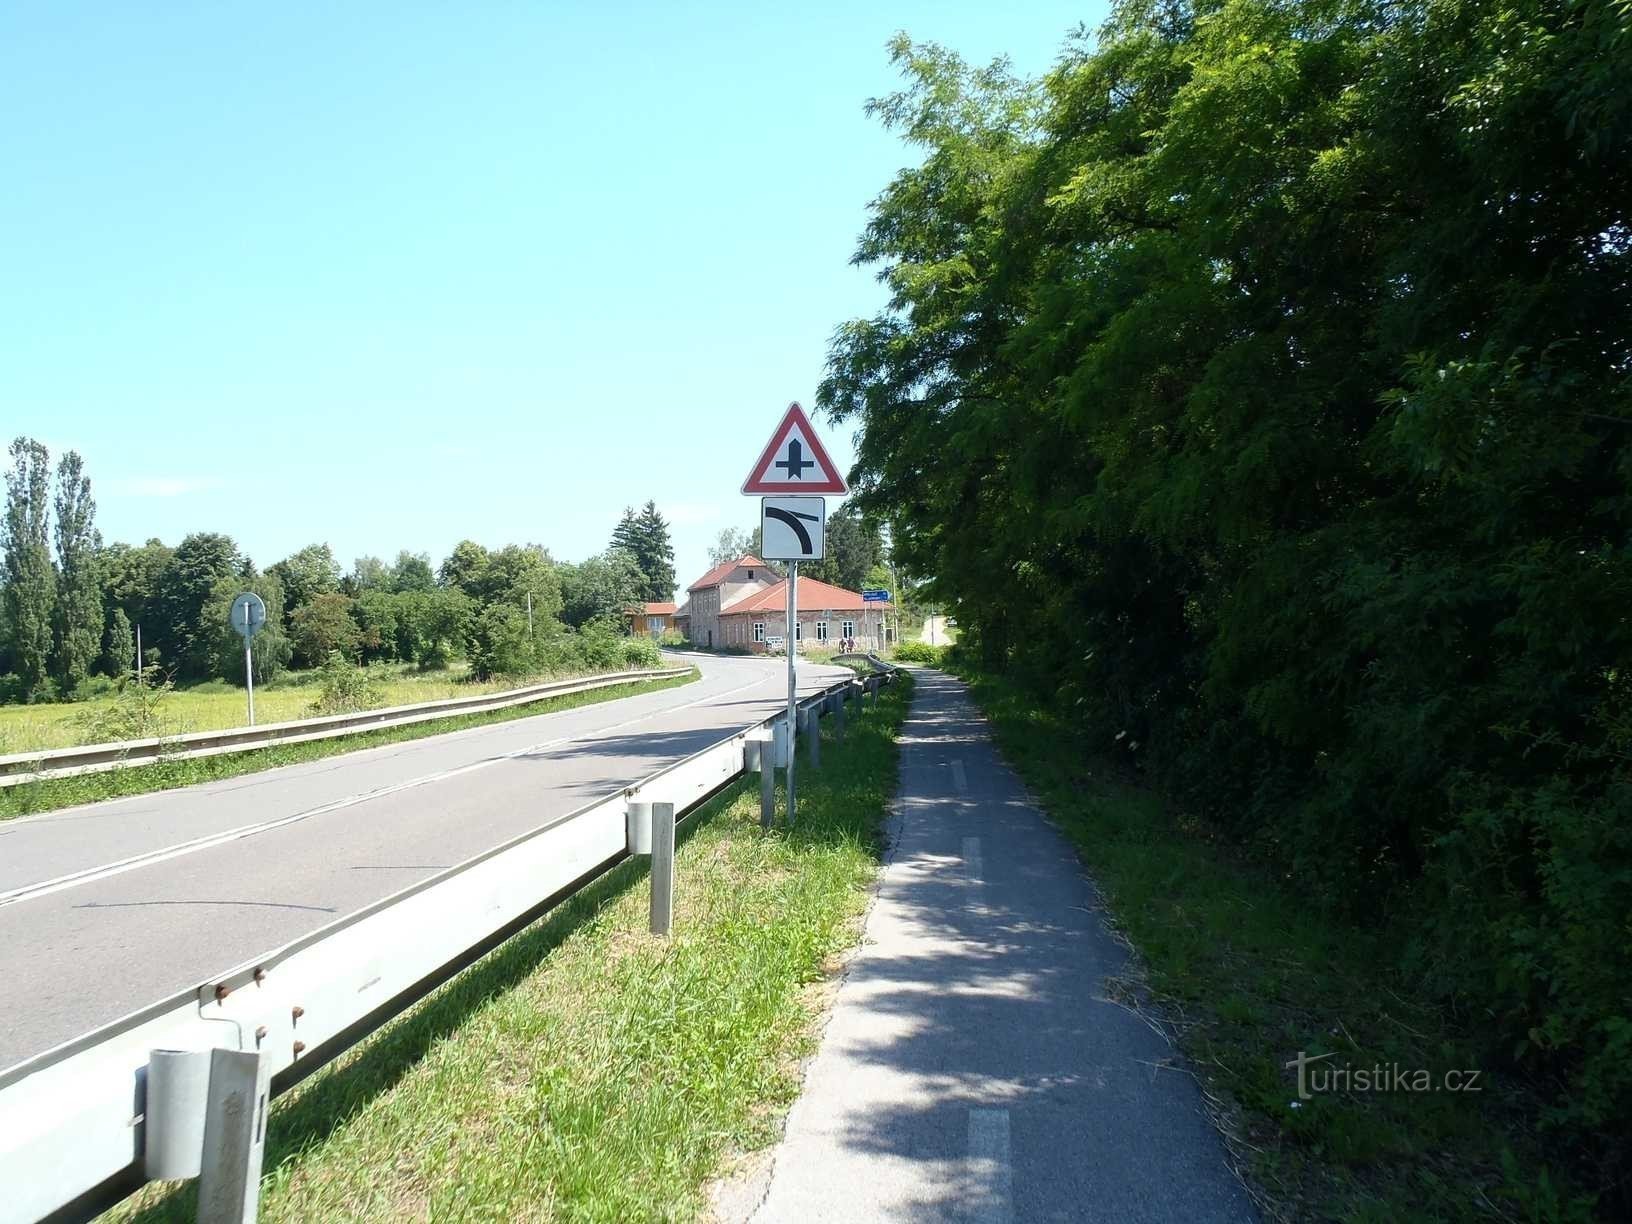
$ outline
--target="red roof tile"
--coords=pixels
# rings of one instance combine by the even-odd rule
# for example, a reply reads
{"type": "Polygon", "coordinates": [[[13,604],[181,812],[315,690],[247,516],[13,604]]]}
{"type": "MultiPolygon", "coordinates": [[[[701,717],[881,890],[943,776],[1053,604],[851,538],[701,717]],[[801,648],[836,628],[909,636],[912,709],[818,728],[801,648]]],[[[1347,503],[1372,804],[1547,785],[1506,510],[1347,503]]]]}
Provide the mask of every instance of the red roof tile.
{"type": "Polygon", "coordinates": [[[677,605],[672,602],[648,602],[643,605],[643,612],[648,615],[673,615],[677,610],[677,605]]]}
{"type": "MultiPolygon", "coordinates": [[[[860,594],[809,578],[801,578],[799,585],[798,600],[801,611],[860,611],[870,608],[886,609],[893,606],[886,603],[866,603],[860,594]]],[[[787,583],[785,579],[770,587],[750,594],[721,610],[721,616],[743,613],[787,612],[787,583]]]]}
{"type": "Polygon", "coordinates": [[[765,562],[750,554],[744,554],[737,559],[717,565],[688,588],[688,592],[705,589],[719,585],[730,572],[739,566],[750,566],[756,568],[766,568],[765,562]]]}

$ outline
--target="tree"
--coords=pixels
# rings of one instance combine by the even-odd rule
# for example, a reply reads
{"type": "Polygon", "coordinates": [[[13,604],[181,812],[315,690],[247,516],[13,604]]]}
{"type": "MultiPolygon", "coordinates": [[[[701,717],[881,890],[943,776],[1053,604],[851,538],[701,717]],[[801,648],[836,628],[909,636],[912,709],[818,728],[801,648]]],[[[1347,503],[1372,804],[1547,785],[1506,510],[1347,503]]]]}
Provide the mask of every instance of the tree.
{"type": "Polygon", "coordinates": [[[637,522],[638,532],[635,553],[638,565],[646,579],[645,596],[647,600],[665,602],[673,599],[677,583],[675,568],[675,555],[667,521],[659,511],[654,501],[649,500],[641,511],[637,522]]]}
{"type": "Polygon", "coordinates": [[[611,550],[625,552],[632,556],[642,576],[641,598],[646,601],[667,601],[673,598],[676,585],[673,548],[667,522],[650,499],[638,513],[632,508],[627,508],[612,536],[611,550]]]}
{"type": "Polygon", "coordinates": [[[353,600],[337,592],[318,594],[306,604],[298,608],[289,616],[289,637],[297,663],[307,667],[315,667],[324,663],[333,652],[338,652],[350,661],[356,659],[363,642],[363,635],[352,614],[353,600]]]}
{"type": "Polygon", "coordinates": [[[878,268],[892,296],[884,312],[838,328],[818,402],[833,419],[860,425],[854,497],[860,511],[891,522],[893,559],[956,610],[970,651],[1173,794],[1186,810],[1261,855],[1310,902],[1375,919],[1410,910],[1409,969],[1467,1015],[1485,1016],[1487,1052],[1564,1086],[1549,1113],[1603,1170],[1621,1215],[1632,1141],[1612,1120],[1632,1115],[1632,1065],[1625,1057],[1625,881],[1632,877],[1632,625],[1623,614],[1632,586],[1632,384],[1629,380],[1632,49],[1624,4],[1393,5],[1347,0],[1318,6],[1238,0],[1223,5],[1119,3],[1097,41],[1074,45],[1044,81],[1028,81],[901,38],[892,48],[907,85],[872,108],[923,154],[878,195],[855,259],[878,268]]]}
{"type": "Polygon", "coordinates": [[[377,557],[370,555],[356,558],[351,571],[342,581],[343,593],[356,597],[367,591],[383,591],[390,588],[392,575],[389,568],[384,561],[377,557]]]}
{"type": "Polygon", "coordinates": [[[153,623],[144,637],[144,646],[160,646],[163,656],[172,662],[179,677],[199,680],[217,673],[218,626],[209,623],[204,612],[221,579],[245,579],[249,566],[229,535],[205,532],[187,535],[175,550],[158,579],[151,606],[153,623]]]}
{"type": "Polygon", "coordinates": [[[80,456],[69,450],[58,463],[55,505],[55,529],[57,560],[56,638],[57,646],[56,671],[65,695],[75,692],[90,673],[103,649],[105,614],[98,562],[102,543],[94,525],[95,504],[80,456]]]}
{"type": "Polygon", "coordinates": [[[24,691],[32,695],[42,690],[50,670],[56,591],[56,580],[48,544],[49,453],[43,445],[31,439],[19,436],[9,446],[12,468],[6,475],[7,497],[2,539],[5,555],[5,603],[13,664],[24,691]]]}
{"type": "Polygon", "coordinates": [[[488,549],[468,539],[459,543],[441,565],[437,576],[440,585],[459,589],[470,598],[479,601],[482,596],[483,584],[490,561],[488,549]]]}
{"type": "Polygon", "coordinates": [[[868,572],[882,560],[883,550],[881,534],[875,522],[867,518],[850,501],[828,516],[825,539],[825,556],[823,560],[801,564],[801,574],[851,590],[859,590],[865,582],[868,572]]]}
{"type": "MultiPolygon", "coordinates": [[[[286,618],[321,595],[339,593],[341,580],[340,567],[327,543],[311,544],[269,567],[267,572],[278,580],[284,592],[286,618]]],[[[313,664],[321,663],[328,656],[325,651],[313,664]]]]}
{"type": "Polygon", "coordinates": [[[644,579],[632,555],[621,551],[610,550],[604,554],[590,558],[580,564],[564,566],[562,572],[563,620],[570,626],[579,627],[597,618],[615,618],[621,621],[627,608],[640,603],[644,579]]]}
{"type": "Polygon", "coordinates": [[[139,666],[135,658],[135,645],[134,634],[130,620],[122,608],[114,607],[109,615],[104,656],[104,667],[108,674],[115,677],[133,675],[139,666]]]}
{"type": "Polygon", "coordinates": [[[157,613],[157,596],[162,575],[170,564],[174,551],[157,539],[150,539],[138,548],[120,542],[103,549],[100,564],[110,619],[114,610],[121,610],[133,626],[147,624],[144,645],[155,642],[155,624],[149,623],[157,613]]]}
{"type": "Polygon", "coordinates": [[[710,549],[710,565],[719,565],[737,558],[747,553],[754,552],[757,532],[753,533],[744,530],[732,528],[724,528],[719,532],[715,542],[710,549]]]}
{"type": "Polygon", "coordinates": [[[430,591],[436,586],[436,580],[427,554],[401,550],[390,572],[390,589],[397,592],[416,591],[430,591]]]}

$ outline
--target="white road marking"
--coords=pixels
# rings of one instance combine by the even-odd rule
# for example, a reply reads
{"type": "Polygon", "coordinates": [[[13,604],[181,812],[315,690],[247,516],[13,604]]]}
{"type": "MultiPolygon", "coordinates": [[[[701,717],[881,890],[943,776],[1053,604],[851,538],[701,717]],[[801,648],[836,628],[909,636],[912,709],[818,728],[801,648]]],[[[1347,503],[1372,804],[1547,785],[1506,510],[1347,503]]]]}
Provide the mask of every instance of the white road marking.
{"type": "Polygon", "coordinates": [[[505,761],[569,743],[591,741],[644,722],[723,699],[763,684],[763,677],[749,683],[678,706],[669,707],[597,730],[592,734],[564,737],[516,750],[476,762],[356,794],[291,815],[255,824],[247,825],[148,852],[115,862],[0,892],[0,906],[103,880],[112,876],[269,831],[348,807],[461,775],[505,761]]]}
{"type": "Polygon", "coordinates": [[[960,792],[966,792],[969,788],[963,762],[958,759],[953,759],[950,764],[955,788],[960,792]]]}
{"type": "Polygon", "coordinates": [[[970,1177],[969,1218],[979,1224],[1010,1224],[1013,1218],[1012,1185],[1012,1168],[1010,1158],[1010,1115],[1007,1109],[972,1108],[969,1112],[968,1140],[970,1177]]]}

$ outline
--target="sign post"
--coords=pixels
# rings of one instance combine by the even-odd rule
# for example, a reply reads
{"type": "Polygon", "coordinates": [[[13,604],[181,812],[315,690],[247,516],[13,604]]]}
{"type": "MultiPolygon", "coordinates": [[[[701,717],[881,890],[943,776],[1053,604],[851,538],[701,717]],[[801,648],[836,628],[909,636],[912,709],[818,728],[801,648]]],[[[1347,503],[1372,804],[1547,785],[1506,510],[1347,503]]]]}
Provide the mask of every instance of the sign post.
{"type": "Polygon", "coordinates": [[[844,494],[848,489],[798,402],[790,405],[741,489],[745,495],[762,495],[762,559],[789,561],[786,634],[788,690],[786,711],[788,742],[786,773],[789,826],[796,820],[795,762],[797,743],[797,692],[796,657],[798,646],[797,589],[799,561],[822,559],[825,555],[825,500],[819,494],[844,494]]]}
{"type": "Polygon", "coordinates": [[[252,638],[264,625],[266,618],[266,609],[262,598],[253,592],[244,592],[235,598],[229,614],[230,625],[243,637],[248,705],[248,726],[255,726],[253,684],[252,638]]]}

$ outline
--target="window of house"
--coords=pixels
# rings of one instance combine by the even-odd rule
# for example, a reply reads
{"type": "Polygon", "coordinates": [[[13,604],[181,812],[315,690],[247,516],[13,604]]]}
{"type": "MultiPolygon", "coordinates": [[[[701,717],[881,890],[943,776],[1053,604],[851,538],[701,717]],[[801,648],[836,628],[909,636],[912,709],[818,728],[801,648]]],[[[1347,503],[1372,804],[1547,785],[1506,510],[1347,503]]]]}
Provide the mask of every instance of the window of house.
{"type": "Polygon", "coordinates": [[[824,620],[815,621],[816,639],[819,642],[825,642],[828,637],[828,622],[824,620]]]}
{"type": "Polygon", "coordinates": [[[847,619],[841,622],[841,637],[847,639],[855,637],[855,621],[847,619]]]}
{"type": "Polygon", "coordinates": [[[766,626],[765,622],[755,622],[753,626],[753,640],[757,643],[764,643],[766,636],[766,626]]]}

